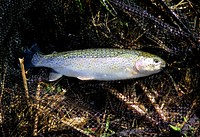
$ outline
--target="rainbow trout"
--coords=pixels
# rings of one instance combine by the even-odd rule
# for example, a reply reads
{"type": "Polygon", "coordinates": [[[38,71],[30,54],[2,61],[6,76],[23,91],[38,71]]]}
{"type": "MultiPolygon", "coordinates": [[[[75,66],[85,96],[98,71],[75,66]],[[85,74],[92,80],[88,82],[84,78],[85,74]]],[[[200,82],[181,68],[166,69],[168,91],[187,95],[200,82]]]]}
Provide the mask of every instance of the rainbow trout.
{"type": "Polygon", "coordinates": [[[58,79],[63,76],[75,77],[81,80],[100,80],[104,81],[115,80],[120,80],[129,79],[147,76],[160,72],[162,68],[164,68],[166,64],[164,60],[157,56],[146,52],[136,50],[120,49],[91,49],[77,50],[58,53],[48,54],[50,55],[44,55],[38,52],[34,52],[28,49],[25,52],[25,67],[44,67],[51,68],[52,70],[49,75],[49,81],[54,81],[58,79]]]}

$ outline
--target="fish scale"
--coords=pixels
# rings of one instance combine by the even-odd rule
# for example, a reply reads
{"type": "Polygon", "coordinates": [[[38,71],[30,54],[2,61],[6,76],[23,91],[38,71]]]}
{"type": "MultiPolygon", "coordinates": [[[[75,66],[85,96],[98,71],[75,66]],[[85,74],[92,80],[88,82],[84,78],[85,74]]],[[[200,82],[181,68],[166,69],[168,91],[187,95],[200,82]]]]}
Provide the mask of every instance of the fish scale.
{"type": "Polygon", "coordinates": [[[153,54],[150,54],[148,53],[135,50],[135,52],[134,53],[130,50],[124,49],[107,49],[101,48],[103,49],[92,49],[78,50],[63,52],[59,53],[55,53],[48,55],[45,56],[48,57],[54,57],[52,58],[56,57],[61,56],[61,55],[66,58],[77,58],[77,57],[81,58],[85,58],[89,57],[94,58],[113,57],[114,57],[118,55],[126,53],[129,54],[133,54],[140,56],[138,55],[143,56],[149,55],[147,56],[153,56],[153,54]]]}

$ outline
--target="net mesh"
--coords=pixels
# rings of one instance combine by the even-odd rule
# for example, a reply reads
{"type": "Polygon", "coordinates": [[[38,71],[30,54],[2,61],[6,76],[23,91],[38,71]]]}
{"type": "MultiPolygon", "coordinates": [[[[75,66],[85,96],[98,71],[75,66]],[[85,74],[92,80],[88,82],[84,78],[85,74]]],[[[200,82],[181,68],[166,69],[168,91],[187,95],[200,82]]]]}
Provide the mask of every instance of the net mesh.
{"type": "Polygon", "coordinates": [[[0,61],[1,65],[0,70],[1,93],[0,100],[0,129],[2,136],[117,136],[199,136],[199,88],[200,66],[198,57],[199,51],[199,35],[200,27],[199,23],[200,3],[194,0],[184,1],[177,1],[173,0],[169,1],[153,0],[144,1],[134,0],[103,0],[93,1],[89,0],[85,1],[81,0],[46,0],[42,1],[36,0],[22,0],[18,1],[10,0],[0,0],[0,61]],[[166,60],[168,66],[160,73],[147,77],[129,80],[104,82],[98,81],[81,81],[75,78],[64,77],[58,81],[54,82],[48,82],[48,68],[31,68],[26,75],[28,84],[28,100],[25,92],[18,58],[22,58],[24,49],[36,42],[44,54],[48,54],[55,51],[60,52],[70,50],[92,48],[111,48],[138,49],[156,54],[166,60]]]}

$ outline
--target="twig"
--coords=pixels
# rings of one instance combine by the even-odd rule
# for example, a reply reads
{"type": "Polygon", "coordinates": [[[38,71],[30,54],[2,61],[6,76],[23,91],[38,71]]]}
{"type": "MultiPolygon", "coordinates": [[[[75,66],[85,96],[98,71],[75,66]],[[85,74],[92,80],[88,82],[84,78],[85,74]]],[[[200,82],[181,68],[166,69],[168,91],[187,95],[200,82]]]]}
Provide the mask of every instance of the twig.
{"type": "Polygon", "coordinates": [[[41,88],[41,84],[39,83],[37,87],[36,98],[36,111],[37,111],[35,115],[34,126],[33,135],[36,136],[38,135],[38,121],[39,111],[38,110],[40,106],[39,107],[40,103],[39,105],[40,94],[41,88]]]}
{"type": "Polygon", "coordinates": [[[23,81],[25,90],[25,95],[27,100],[28,106],[29,104],[29,97],[28,88],[27,81],[25,73],[24,62],[24,58],[20,59],[19,57],[19,60],[21,68],[23,81]]]}

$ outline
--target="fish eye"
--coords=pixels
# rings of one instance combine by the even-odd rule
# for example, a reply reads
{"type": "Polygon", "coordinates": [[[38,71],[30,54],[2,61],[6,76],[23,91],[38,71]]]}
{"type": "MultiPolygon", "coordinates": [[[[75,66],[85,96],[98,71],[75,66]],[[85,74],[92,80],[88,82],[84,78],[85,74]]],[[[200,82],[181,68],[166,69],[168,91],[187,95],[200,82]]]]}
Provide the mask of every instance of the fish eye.
{"type": "Polygon", "coordinates": [[[156,63],[159,63],[159,60],[157,59],[152,60],[156,63]]]}

